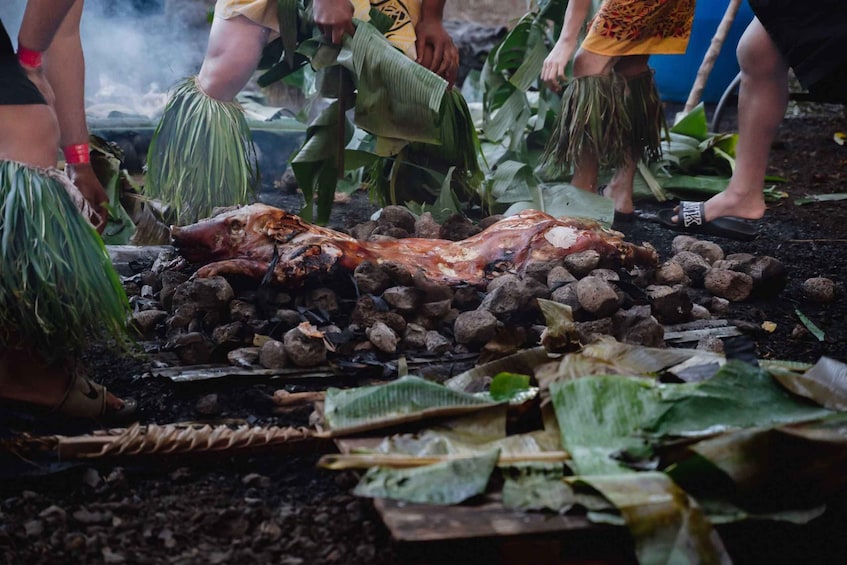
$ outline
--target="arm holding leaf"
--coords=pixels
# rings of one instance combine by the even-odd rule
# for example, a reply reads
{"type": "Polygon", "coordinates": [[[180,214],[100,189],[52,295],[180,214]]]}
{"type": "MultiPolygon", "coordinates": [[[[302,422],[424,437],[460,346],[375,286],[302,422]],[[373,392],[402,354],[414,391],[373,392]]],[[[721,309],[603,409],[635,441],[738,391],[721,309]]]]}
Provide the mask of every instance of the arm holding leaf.
{"type": "Polygon", "coordinates": [[[551,89],[557,92],[561,91],[561,82],[565,77],[566,67],[576,51],[580,31],[588,16],[591,6],[591,0],[569,0],[566,11],[564,21],[560,35],[550,54],[546,57],[542,67],[541,78],[551,89]]]}

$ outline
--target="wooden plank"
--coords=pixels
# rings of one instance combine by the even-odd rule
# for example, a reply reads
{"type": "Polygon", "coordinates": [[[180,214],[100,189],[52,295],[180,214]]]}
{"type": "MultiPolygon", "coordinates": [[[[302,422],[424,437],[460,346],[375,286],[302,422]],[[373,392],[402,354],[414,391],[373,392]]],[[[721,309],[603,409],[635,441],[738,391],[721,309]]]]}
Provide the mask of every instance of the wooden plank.
{"type": "Polygon", "coordinates": [[[743,335],[735,326],[719,327],[687,330],[685,331],[665,332],[664,338],[666,342],[677,343],[699,342],[702,338],[711,337],[722,338],[743,335]]]}

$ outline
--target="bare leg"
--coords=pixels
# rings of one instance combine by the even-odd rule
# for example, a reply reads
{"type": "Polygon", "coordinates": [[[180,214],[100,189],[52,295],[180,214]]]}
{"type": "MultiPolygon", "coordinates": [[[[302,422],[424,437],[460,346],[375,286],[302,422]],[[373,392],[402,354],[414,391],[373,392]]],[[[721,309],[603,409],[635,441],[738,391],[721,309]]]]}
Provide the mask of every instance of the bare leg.
{"type": "Polygon", "coordinates": [[[215,18],[212,24],[207,51],[198,78],[200,87],[208,96],[221,101],[232,101],[249,80],[256,69],[269,36],[270,30],[242,16],[238,16],[230,19],[215,18]]]}
{"type": "MultiPolygon", "coordinates": [[[[623,213],[632,213],[634,209],[633,200],[633,183],[637,168],[637,158],[627,159],[625,164],[617,169],[603,194],[613,200],[616,211],[623,213]]],[[[649,55],[639,55],[620,58],[614,66],[614,71],[627,79],[637,76],[649,70],[648,63],[649,55]]]]}
{"type": "MultiPolygon", "coordinates": [[[[575,78],[589,76],[609,74],[618,58],[600,55],[580,49],[574,58],[573,73],[575,78]]],[[[597,155],[586,152],[574,164],[574,174],[571,180],[571,184],[583,190],[594,193],[596,191],[599,171],[597,155]]]]}
{"type": "Polygon", "coordinates": [[[705,207],[706,220],[724,216],[733,216],[750,219],[762,218],[766,209],[763,193],[763,187],[770,149],[786,110],[788,99],[788,65],[758,19],[754,19],[740,40],[737,52],[742,74],[738,106],[739,136],[736,151],[736,167],[727,189],[707,201],[705,207]]]}

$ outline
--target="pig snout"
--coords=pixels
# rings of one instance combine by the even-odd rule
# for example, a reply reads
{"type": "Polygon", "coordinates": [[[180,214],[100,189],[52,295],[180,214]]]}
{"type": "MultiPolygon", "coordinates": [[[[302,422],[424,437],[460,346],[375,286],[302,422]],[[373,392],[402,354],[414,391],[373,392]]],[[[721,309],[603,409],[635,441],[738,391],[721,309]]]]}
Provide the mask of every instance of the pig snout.
{"type": "Polygon", "coordinates": [[[170,226],[172,243],[182,257],[191,262],[203,262],[215,259],[214,252],[217,230],[212,226],[200,224],[196,224],[188,226],[182,227],[174,225],[170,226]]]}

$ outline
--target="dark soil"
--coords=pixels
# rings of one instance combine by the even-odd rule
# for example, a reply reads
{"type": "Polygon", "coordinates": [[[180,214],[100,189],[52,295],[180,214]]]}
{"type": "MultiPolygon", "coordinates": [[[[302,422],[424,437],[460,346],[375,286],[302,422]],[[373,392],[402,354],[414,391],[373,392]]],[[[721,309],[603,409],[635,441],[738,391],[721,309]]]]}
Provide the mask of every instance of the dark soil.
{"type": "MultiPolygon", "coordinates": [[[[131,462],[86,464],[0,459],[0,563],[271,563],[292,564],[337,563],[351,564],[498,563],[498,545],[487,540],[457,544],[403,545],[393,541],[369,501],[349,495],[355,479],[352,475],[316,469],[317,454],[305,456],[256,455],[225,459],[131,462]]],[[[750,322],[754,328],[769,320],[777,326],[773,332],[750,330],[759,357],[813,362],[825,355],[847,362],[847,303],[844,299],[847,262],[847,202],[837,201],[798,205],[794,200],[805,195],[847,192],[847,148],[833,143],[833,133],[847,128],[841,113],[787,118],[772,154],[772,173],[786,178],[789,197],[770,204],[756,240],[747,244],[717,239],[727,253],[745,252],[778,258],[787,268],[787,284],[779,293],[733,304],[728,318],[750,322]],[[838,295],[834,303],[816,304],[804,300],[800,286],[806,278],[829,277],[838,283],[838,295]],[[826,334],[822,341],[803,328],[798,309],[826,334]]],[[[166,380],[143,378],[150,360],[144,355],[120,356],[96,346],[86,355],[93,374],[118,394],[139,399],[141,423],[172,423],[199,419],[195,407],[199,398],[215,392],[221,405],[220,421],[238,421],[261,425],[308,425],[309,409],[280,416],[272,413],[270,395],[278,386],[266,381],[174,384],[166,380]]],[[[730,549],[740,561],[815,558],[844,536],[831,532],[831,522],[817,521],[806,527],[782,526],[765,530],[726,532],[730,549]]],[[[663,258],[668,258],[675,233],[654,223],[639,221],[623,230],[630,241],[652,243],[663,258]]],[[[342,226],[364,219],[371,210],[365,199],[337,206],[334,222],[342,226]]],[[[603,544],[583,549],[586,554],[609,554],[603,544]]],[[[644,211],[656,211],[660,204],[638,203],[644,211]]]]}

